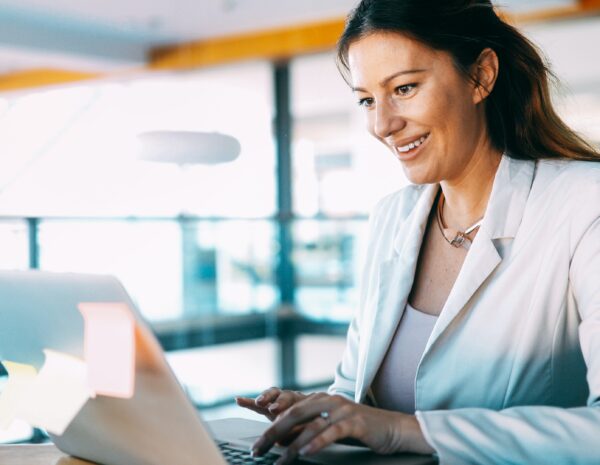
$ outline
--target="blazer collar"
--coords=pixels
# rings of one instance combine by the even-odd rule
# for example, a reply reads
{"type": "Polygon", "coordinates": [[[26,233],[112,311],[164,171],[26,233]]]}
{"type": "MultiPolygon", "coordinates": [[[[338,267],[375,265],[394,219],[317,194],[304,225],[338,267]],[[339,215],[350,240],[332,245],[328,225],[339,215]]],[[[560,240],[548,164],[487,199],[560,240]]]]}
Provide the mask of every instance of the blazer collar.
{"type": "Polygon", "coordinates": [[[406,259],[418,258],[420,248],[427,225],[428,219],[434,202],[440,188],[439,184],[428,184],[423,187],[423,191],[419,197],[415,206],[412,211],[397,230],[394,241],[394,249],[397,254],[406,259]]]}
{"type": "Polygon", "coordinates": [[[394,335],[397,326],[403,314],[412,285],[421,246],[429,215],[439,188],[438,183],[424,186],[425,190],[419,193],[417,203],[410,214],[399,226],[394,238],[394,249],[396,253],[392,258],[381,263],[378,272],[378,288],[375,312],[370,320],[366,323],[369,327],[366,332],[364,358],[359,365],[357,380],[358,389],[356,395],[357,401],[362,401],[367,394],[367,390],[373,380],[394,335]]]}
{"type": "Polygon", "coordinates": [[[508,238],[514,238],[521,223],[533,181],[536,165],[534,160],[520,160],[512,158],[504,153],[496,174],[481,230],[485,230],[491,239],[508,238]]]}
{"type": "Polygon", "coordinates": [[[425,351],[424,356],[428,353],[432,346],[452,324],[457,315],[462,311],[474,295],[500,264],[502,259],[494,243],[494,239],[515,237],[522,220],[531,188],[535,170],[535,161],[516,160],[504,155],[498,168],[488,204],[481,228],[477,234],[428,341],[425,351]]]}
{"type": "MultiPolygon", "coordinates": [[[[534,177],[536,162],[532,160],[518,160],[504,154],[498,167],[481,229],[485,231],[491,239],[506,238],[514,238],[521,222],[534,177]]],[[[439,184],[425,185],[415,207],[397,232],[394,241],[394,248],[397,254],[406,257],[418,255],[430,212],[439,189],[439,184]]]]}
{"type": "MultiPolygon", "coordinates": [[[[424,356],[430,349],[502,260],[492,239],[514,237],[521,222],[532,183],[535,165],[533,161],[516,160],[504,155],[498,168],[483,222],[464,263],[460,273],[429,339],[424,356]]],[[[379,270],[379,289],[376,310],[367,332],[366,343],[367,350],[364,362],[359,370],[357,399],[363,399],[383,359],[403,313],[413,282],[420,250],[429,215],[439,189],[439,183],[424,186],[411,213],[399,226],[394,238],[395,257],[382,263],[379,270]]]]}

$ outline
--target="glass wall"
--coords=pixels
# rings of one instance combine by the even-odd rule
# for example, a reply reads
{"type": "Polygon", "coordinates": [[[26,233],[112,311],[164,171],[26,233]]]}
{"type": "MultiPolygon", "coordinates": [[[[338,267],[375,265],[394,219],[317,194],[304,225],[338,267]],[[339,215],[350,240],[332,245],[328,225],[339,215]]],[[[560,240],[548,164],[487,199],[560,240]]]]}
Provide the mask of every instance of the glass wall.
{"type": "Polygon", "coordinates": [[[245,218],[268,217],[275,214],[275,155],[271,127],[273,111],[271,64],[260,62],[212,69],[208,71],[157,75],[129,82],[98,83],[36,93],[12,100],[0,123],[0,152],[7,167],[0,176],[0,215],[49,217],[54,216],[150,216],[173,217],[183,213],[198,216],[245,218]],[[240,156],[234,163],[212,166],[189,166],[184,169],[175,164],[138,162],[137,134],[152,130],[217,131],[235,136],[243,146],[240,156]],[[16,136],[32,132],[36,137],[16,136]]]}
{"type": "MultiPolygon", "coordinates": [[[[115,274],[123,281],[146,317],[154,321],[171,320],[217,313],[236,314],[274,309],[278,301],[273,274],[276,250],[274,218],[276,200],[274,143],[271,128],[273,116],[271,64],[262,61],[184,73],[162,73],[129,82],[103,82],[43,91],[5,101],[0,128],[0,148],[2,167],[0,171],[0,216],[40,217],[38,242],[40,269],[115,274]],[[226,133],[237,137],[243,150],[236,161],[223,165],[182,167],[175,164],[139,162],[137,135],[150,130],[183,130],[226,133]],[[17,137],[26,129],[37,137],[17,137]]],[[[0,236],[5,246],[0,261],[0,268],[27,268],[28,234],[23,222],[0,222],[0,236]]]]}
{"type": "Polygon", "coordinates": [[[295,295],[297,310],[309,317],[322,320],[349,321],[358,303],[359,279],[361,272],[361,264],[366,253],[367,231],[367,222],[363,220],[349,220],[313,219],[296,221],[293,228],[294,246],[293,260],[296,273],[296,291],[295,295]]]}
{"type": "Polygon", "coordinates": [[[39,231],[40,267],[46,271],[97,273],[113,274],[118,276],[137,303],[144,315],[150,319],[173,319],[181,316],[182,302],[182,268],[181,232],[176,223],[170,222],[89,220],[83,221],[46,220],[41,223],[39,231]]]}
{"type": "Polygon", "coordinates": [[[333,52],[296,58],[291,64],[292,108],[293,118],[293,205],[297,220],[294,225],[294,262],[296,269],[296,302],[298,310],[311,318],[348,321],[358,303],[358,291],[361,263],[366,250],[368,213],[379,198],[406,185],[407,181],[399,164],[384,146],[371,137],[366,130],[364,116],[348,86],[341,77],[336,67],[333,52]]]}
{"type": "Polygon", "coordinates": [[[407,182],[400,165],[381,143],[368,134],[364,115],[354,96],[336,69],[333,52],[295,58],[291,64],[291,71],[293,130],[293,157],[294,177],[293,194],[295,214],[302,217],[326,216],[331,217],[365,216],[379,198],[404,186],[407,182]]]}
{"type": "Polygon", "coordinates": [[[186,303],[185,308],[188,313],[194,316],[217,312],[229,315],[252,312],[263,312],[275,309],[279,301],[279,295],[276,286],[275,269],[277,248],[275,224],[267,221],[225,221],[217,223],[200,222],[187,224],[187,234],[195,234],[184,242],[184,247],[190,249],[185,251],[184,256],[187,263],[184,287],[186,303]]]}
{"type": "Polygon", "coordinates": [[[49,220],[42,221],[39,231],[40,267],[45,270],[112,274],[118,277],[135,299],[144,316],[152,321],[190,319],[206,315],[263,312],[274,308],[278,301],[274,276],[275,251],[274,224],[268,221],[224,220],[217,221],[183,220],[49,220]]]}
{"type": "Polygon", "coordinates": [[[26,222],[19,220],[4,220],[0,219],[0,270],[12,270],[27,269],[29,265],[29,236],[26,222]]]}
{"type": "Polygon", "coordinates": [[[36,237],[37,253],[33,261],[41,270],[116,274],[163,341],[181,336],[173,346],[187,348],[169,353],[167,358],[195,402],[204,405],[221,401],[241,392],[254,393],[269,385],[277,384],[279,348],[275,325],[265,315],[277,309],[280,298],[275,276],[279,250],[277,233],[275,144],[273,134],[272,64],[267,62],[250,62],[192,72],[156,73],[134,81],[103,81],[41,91],[0,100],[0,269],[28,269],[30,237],[36,237]],[[137,134],[154,130],[221,132],[238,138],[242,148],[239,158],[230,164],[206,166],[184,166],[140,161],[137,134]],[[214,333],[222,331],[226,340],[259,338],[242,325],[221,330],[217,321],[256,316],[255,326],[264,339],[225,345],[214,333]],[[224,366],[240,364],[257,375],[244,384],[231,378],[208,376],[224,366]],[[199,342],[189,335],[195,331],[203,332],[199,342]],[[217,343],[214,347],[194,348],[217,343]]]}

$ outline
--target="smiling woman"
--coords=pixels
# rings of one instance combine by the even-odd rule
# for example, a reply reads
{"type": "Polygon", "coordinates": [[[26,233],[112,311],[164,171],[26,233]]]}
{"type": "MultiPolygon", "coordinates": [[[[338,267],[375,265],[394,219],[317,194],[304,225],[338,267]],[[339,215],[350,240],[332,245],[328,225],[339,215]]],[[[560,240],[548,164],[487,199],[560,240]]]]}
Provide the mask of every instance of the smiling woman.
{"type": "Polygon", "coordinates": [[[455,66],[451,56],[445,52],[436,50],[407,36],[385,32],[374,32],[349,45],[348,60],[354,92],[367,114],[368,128],[372,135],[386,145],[402,163],[408,177],[413,182],[420,184],[438,182],[442,179],[454,179],[465,171],[467,164],[475,162],[472,157],[499,162],[500,150],[493,147],[485,126],[485,106],[479,104],[488,94],[483,88],[492,88],[498,72],[498,61],[495,53],[488,49],[479,59],[478,67],[480,87],[473,85],[455,66]],[[436,156],[426,156],[427,152],[436,156]]]}
{"type": "Polygon", "coordinates": [[[270,388],[256,399],[240,398],[237,403],[269,417],[274,423],[255,444],[255,454],[262,454],[278,441],[292,443],[280,463],[287,463],[298,455],[311,455],[334,441],[355,439],[381,454],[403,452],[436,453],[444,464],[556,463],[595,464],[600,456],[600,325],[600,162],[600,155],[557,117],[549,97],[549,73],[540,54],[516,29],[500,20],[489,0],[363,0],[350,15],[338,47],[339,66],[365,113],[368,131],[394,154],[413,184],[380,200],[371,217],[371,235],[364,273],[360,305],[350,326],[345,353],[329,392],[310,395],[270,388]]]}

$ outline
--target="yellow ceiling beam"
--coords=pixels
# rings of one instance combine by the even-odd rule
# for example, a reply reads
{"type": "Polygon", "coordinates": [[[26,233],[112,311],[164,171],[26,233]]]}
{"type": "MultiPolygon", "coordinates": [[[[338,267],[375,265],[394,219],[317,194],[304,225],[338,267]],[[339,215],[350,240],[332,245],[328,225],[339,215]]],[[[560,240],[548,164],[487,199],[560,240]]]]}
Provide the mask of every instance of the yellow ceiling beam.
{"type": "MultiPolygon", "coordinates": [[[[172,70],[196,68],[254,59],[264,59],[273,60],[333,49],[344,28],[344,19],[340,18],[331,20],[262,31],[203,40],[182,44],[157,48],[151,51],[146,69],[136,69],[134,75],[155,70],[172,70]]],[[[121,71],[107,74],[71,71],[56,69],[34,69],[0,75],[0,92],[64,84],[125,74],[121,71]]],[[[549,9],[518,15],[502,15],[512,23],[521,24],[537,22],[561,20],[596,14],[600,14],[600,0],[579,0],[578,4],[572,7],[549,9]]]]}
{"type": "Polygon", "coordinates": [[[512,23],[521,24],[526,24],[573,19],[588,16],[600,14],[600,0],[579,0],[577,4],[571,6],[551,8],[513,15],[506,15],[507,19],[512,23]]]}
{"type": "MultiPolygon", "coordinates": [[[[152,69],[187,69],[252,59],[271,59],[286,58],[304,54],[333,49],[344,28],[345,19],[339,18],[328,21],[291,27],[204,40],[158,48],[151,52],[148,66],[152,69]]],[[[512,15],[501,15],[513,24],[522,24],[569,19],[594,14],[600,14],[600,0],[579,0],[578,4],[570,7],[547,9],[524,14],[512,15]]]]}
{"type": "Polygon", "coordinates": [[[600,0],[579,0],[579,3],[583,9],[592,10],[600,10],[600,0]]]}
{"type": "Polygon", "coordinates": [[[153,69],[181,69],[206,66],[251,59],[278,59],[333,49],[344,28],[344,19],[333,20],[284,28],[203,40],[174,46],[158,48],[151,53],[149,67],[153,69]]]}
{"type": "Polygon", "coordinates": [[[0,75],[0,92],[13,91],[31,88],[65,84],[104,77],[103,74],[62,70],[58,69],[50,69],[40,68],[21,71],[0,75]]]}

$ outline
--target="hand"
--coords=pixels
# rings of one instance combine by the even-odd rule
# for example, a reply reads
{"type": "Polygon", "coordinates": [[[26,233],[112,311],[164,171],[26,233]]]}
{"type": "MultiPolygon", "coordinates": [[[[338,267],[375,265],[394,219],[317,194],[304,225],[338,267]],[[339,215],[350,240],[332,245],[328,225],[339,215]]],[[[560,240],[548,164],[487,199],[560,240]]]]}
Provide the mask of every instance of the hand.
{"type": "Polygon", "coordinates": [[[359,441],[377,453],[388,454],[399,452],[413,452],[429,454],[435,452],[425,440],[414,416],[375,408],[353,402],[337,395],[332,396],[318,392],[296,403],[279,416],[273,423],[253,445],[253,454],[259,456],[265,453],[276,443],[289,436],[291,432],[302,426],[302,430],[289,446],[286,452],[276,464],[281,465],[290,463],[299,455],[313,455],[328,445],[340,440],[350,438],[359,441]],[[327,418],[321,412],[326,412],[327,418]]]}
{"type": "Polygon", "coordinates": [[[296,403],[306,398],[308,396],[296,391],[282,390],[276,387],[272,387],[262,392],[256,399],[245,397],[236,397],[236,403],[240,406],[251,410],[267,417],[270,421],[274,421],[279,415],[296,403]]]}

